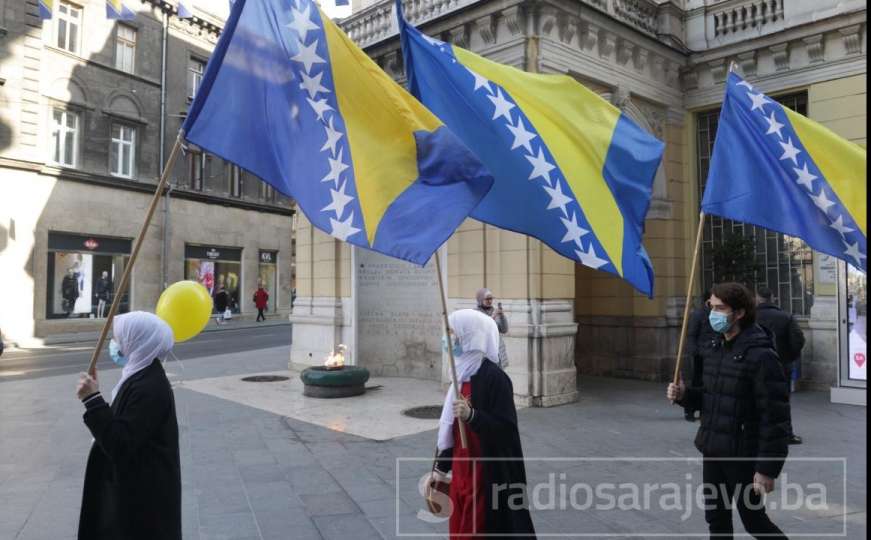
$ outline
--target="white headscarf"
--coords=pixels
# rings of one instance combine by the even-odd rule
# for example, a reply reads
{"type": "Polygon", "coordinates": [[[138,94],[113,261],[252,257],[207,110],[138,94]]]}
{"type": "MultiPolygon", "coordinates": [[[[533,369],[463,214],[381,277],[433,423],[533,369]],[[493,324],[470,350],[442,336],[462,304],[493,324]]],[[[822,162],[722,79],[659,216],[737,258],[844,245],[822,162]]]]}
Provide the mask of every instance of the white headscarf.
{"type": "Polygon", "coordinates": [[[127,363],[123,366],[121,378],[112,390],[113,401],[125,381],[135,374],[151,365],[156,358],[161,358],[172,350],[174,340],[172,331],[168,324],[154,314],[140,311],[135,311],[115,317],[113,321],[113,338],[117,343],[122,354],[127,358],[127,363]]]}
{"type": "MultiPolygon", "coordinates": [[[[449,324],[452,330],[454,338],[458,339],[463,352],[459,357],[455,357],[457,380],[460,385],[470,380],[473,375],[478,371],[484,358],[497,362],[499,353],[499,335],[498,328],[494,320],[479,311],[471,309],[457,310],[449,316],[449,324]]],[[[452,429],[454,417],[452,404],[455,398],[455,391],[452,383],[446,395],[440,420],[437,448],[441,451],[454,446],[452,429]]],[[[453,347],[452,340],[448,340],[448,346],[453,347]]]]}

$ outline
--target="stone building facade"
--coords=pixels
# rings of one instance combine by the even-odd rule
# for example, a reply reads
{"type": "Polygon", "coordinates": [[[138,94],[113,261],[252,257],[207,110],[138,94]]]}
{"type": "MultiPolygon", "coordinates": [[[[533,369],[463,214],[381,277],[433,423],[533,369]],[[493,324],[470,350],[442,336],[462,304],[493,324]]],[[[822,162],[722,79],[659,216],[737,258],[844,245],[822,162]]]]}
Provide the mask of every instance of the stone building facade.
{"type": "MultiPolygon", "coordinates": [[[[52,20],[40,20],[36,0],[0,0],[0,285],[0,326],[6,339],[22,343],[55,334],[89,332],[99,329],[107,309],[99,300],[111,300],[163,168],[224,22],[218,16],[197,9],[193,19],[178,19],[176,2],[145,0],[126,3],[137,12],[132,21],[106,20],[104,0],[56,0],[52,20]]],[[[285,318],[291,309],[293,203],[249,174],[195,148],[187,148],[170,173],[171,188],[154,217],[135,268],[129,293],[122,301],[122,309],[153,309],[164,286],[182,279],[199,279],[215,292],[222,282],[230,294],[229,308],[243,318],[257,313],[251,297],[259,280],[269,289],[272,316],[285,318]]]]}
{"type": "MultiPolygon", "coordinates": [[[[649,300],[618,279],[560,257],[538,241],[468,219],[449,240],[444,254],[450,307],[471,307],[476,289],[487,285],[501,301],[512,324],[506,342],[512,361],[509,368],[518,402],[546,406],[575,400],[585,375],[606,375],[662,381],[672,377],[703,185],[727,72],[732,61],[755,86],[859,145],[866,145],[866,7],[864,1],[787,0],[414,0],[405,2],[406,17],[426,33],[508,65],[533,72],[569,74],[596,91],[666,143],[665,156],[656,177],[644,240],[656,273],[654,298],[649,300]]],[[[841,381],[839,337],[843,332],[838,288],[846,274],[845,266],[810,250],[798,240],[710,217],[706,225],[700,277],[693,287],[696,296],[715,279],[710,258],[730,234],[739,234],[753,241],[759,269],[756,284],[771,286],[783,308],[797,316],[809,340],[802,359],[801,384],[825,389],[841,381]]],[[[295,322],[292,365],[316,362],[339,342],[352,343],[355,338],[354,259],[352,249],[315,230],[301,218],[298,231],[298,302],[290,319],[295,322]]],[[[340,25],[387,72],[401,82],[404,76],[391,0],[362,1],[340,25]]]]}

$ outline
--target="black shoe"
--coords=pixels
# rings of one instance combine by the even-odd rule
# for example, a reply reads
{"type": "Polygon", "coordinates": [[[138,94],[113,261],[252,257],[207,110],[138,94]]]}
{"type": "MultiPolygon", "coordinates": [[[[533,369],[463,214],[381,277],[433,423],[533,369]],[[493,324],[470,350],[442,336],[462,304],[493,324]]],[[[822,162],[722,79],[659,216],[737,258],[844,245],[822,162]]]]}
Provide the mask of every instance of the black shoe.
{"type": "Polygon", "coordinates": [[[798,436],[793,434],[794,435],[791,435],[788,441],[789,446],[790,445],[799,445],[803,443],[803,442],[802,438],[798,436]]]}

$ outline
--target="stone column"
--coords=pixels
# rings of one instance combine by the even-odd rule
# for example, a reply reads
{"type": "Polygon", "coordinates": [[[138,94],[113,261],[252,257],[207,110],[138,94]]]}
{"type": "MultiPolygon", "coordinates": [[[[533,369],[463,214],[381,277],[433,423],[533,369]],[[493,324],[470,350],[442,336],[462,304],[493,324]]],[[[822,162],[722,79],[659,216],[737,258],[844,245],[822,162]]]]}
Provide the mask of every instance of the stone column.
{"type": "MultiPolygon", "coordinates": [[[[292,324],[292,344],[289,365],[289,369],[299,369],[307,366],[322,364],[326,356],[340,343],[347,345],[350,353],[353,349],[351,282],[351,250],[349,245],[338,241],[315,228],[300,214],[298,219],[296,257],[297,285],[297,296],[289,319],[292,324]]],[[[347,361],[352,364],[354,360],[348,356],[347,361]]]]}

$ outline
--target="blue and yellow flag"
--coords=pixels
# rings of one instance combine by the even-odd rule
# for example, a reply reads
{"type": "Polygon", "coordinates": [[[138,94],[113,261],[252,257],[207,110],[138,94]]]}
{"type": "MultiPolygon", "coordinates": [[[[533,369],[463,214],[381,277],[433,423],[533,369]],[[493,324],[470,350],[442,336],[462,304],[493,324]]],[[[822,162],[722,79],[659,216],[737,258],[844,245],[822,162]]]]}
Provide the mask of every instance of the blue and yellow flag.
{"type": "Polygon", "coordinates": [[[131,20],[135,19],[135,12],[125,5],[122,0],[106,0],[106,16],[108,19],[121,20],[131,20]]]}
{"type": "Polygon", "coordinates": [[[593,268],[616,274],[650,297],[653,290],[653,269],[642,243],[643,225],[650,201],[654,177],[665,145],[638,127],[618,109],[568,76],[532,74],[490,61],[465,50],[424,35],[403,20],[400,0],[396,0],[402,45],[410,91],[454,131],[495,175],[494,187],[471,215],[475,219],[537,238],[562,255],[593,268]]]}
{"type": "Polygon", "coordinates": [[[38,0],[39,15],[42,20],[51,19],[53,12],[53,0],[38,0]]]}
{"type": "Polygon", "coordinates": [[[703,212],[755,225],[802,239],[814,249],[846,261],[862,271],[866,271],[867,161],[865,149],[838,136],[822,126],[768,98],[735,73],[729,73],[702,206],[703,212]]]}
{"type": "Polygon", "coordinates": [[[453,232],[492,186],[493,178],[479,160],[431,113],[388,76],[309,0],[237,0],[206,70],[203,81],[183,127],[188,141],[248,170],[295,200],[313,225],[341,240],[422,265],[453,232]]]}

